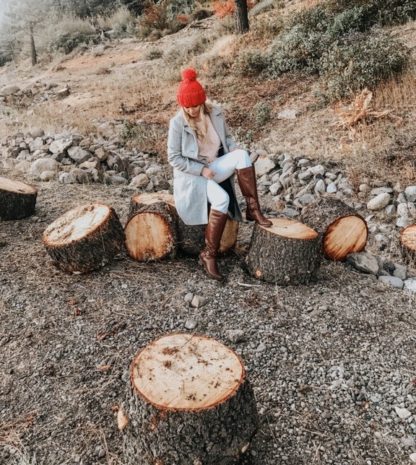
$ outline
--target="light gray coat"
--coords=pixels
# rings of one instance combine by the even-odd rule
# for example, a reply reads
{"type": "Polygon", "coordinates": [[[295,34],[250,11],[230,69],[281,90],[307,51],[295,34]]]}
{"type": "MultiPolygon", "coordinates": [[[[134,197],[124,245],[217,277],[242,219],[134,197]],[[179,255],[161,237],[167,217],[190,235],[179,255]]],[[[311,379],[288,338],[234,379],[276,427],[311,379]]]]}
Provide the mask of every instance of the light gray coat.
{"type": "MultiPolygon", "coordinates": [[[[198,145],[195,132],[188,124],[180,110],[170,121],[168,140],[168,160],[173,168],[175,205],[179,215],[186,225],[208,224],[207,179],[200,174],[205,165],[198,158],[198,145]]],[[[228,153],[237,147],[229,132],[221,108],[214,106],[210,114],[211,120],[224,148],[224,153],[228,153]]],[[[236,202],[236,211],[232,218],[241,222],[241,213],[236,202]]],[[[231,177],[231,185],[235,195],[233,177],[231,177]]]]}

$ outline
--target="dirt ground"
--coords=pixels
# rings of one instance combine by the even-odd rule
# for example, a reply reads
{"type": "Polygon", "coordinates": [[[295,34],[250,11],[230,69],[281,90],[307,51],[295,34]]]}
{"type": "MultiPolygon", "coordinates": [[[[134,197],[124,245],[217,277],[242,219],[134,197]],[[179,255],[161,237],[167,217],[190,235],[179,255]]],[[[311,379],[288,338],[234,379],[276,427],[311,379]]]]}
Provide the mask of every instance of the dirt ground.
{"type": "MultiPolygon", "coordinates": [[[[241,257],[233,255],[222,258],[219,265],[227,276],[226,285],[207,280],[194,258],[183,257],[158,263],[139,263],[123,256],[99,271],[86,275],[67,275],[54,268],[41,242],[42,231],[55,219],[72,206],[100,200],[115,207],[123,223],[126,219],[131,189],[100,186],[64,186],[53,183],[42,183],[35,216],[28,219],[0,223],[0,348],[0,463],[10,465],[123,464],[122,444],[124,435],[117,428],[115,411],[123,402],[128,380],[128,367],[135,353],[154,338],[171,331],[186,331],[185,322],[190,319],[196,322],[195,332],[215,337],[237,350],[244,360],[256,395],[261,425],[254,447],[243,463],[261,465],[292,464],[406,465],[413,448],[403,446],[403,437],[412,437],[414,421],[399,420],[393,409],[397,404],[416,412],[415,330],[416,326],[415,296],[383,286],[372,277],[352,271],[342,264],[323,263],[317,284],[284,288],[256,281],[244,272],[241,257]],[[195,309],[185,302],[184,295],[190,292],[207,298],[206,305],[195,309]],[[227,330],[241,329],[246,337],[236,344],[228,339],[227,330]]],[[[243,225],[243,246],[249,236],[251,225],[243,225]]]]}

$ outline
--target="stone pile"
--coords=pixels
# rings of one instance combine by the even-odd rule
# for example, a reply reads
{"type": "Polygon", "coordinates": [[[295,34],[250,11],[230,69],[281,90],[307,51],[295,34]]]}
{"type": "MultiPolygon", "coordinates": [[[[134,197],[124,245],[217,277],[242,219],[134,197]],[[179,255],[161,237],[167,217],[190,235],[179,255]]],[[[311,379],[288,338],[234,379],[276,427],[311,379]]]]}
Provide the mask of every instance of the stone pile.
{"type": "Polygon", "coordinates": [[[33,129],[29,135],[18,134],[5,140],[0,146],[0,160],[4,168],[25,175],[29,180],[40,181],[58,180],[61,184],[74,184],[101,183],[117,185],[130,185],[141,190],[149,191],[169,189],[170,185],[167,180],[170,176],[168,167],[157,162],[156,157],[146,153],[125,149],[117,138],[108,141],[103,139],[94,139],[75,134],[65,133],[53,135],[46,134],[40,129],[33,129]]]}

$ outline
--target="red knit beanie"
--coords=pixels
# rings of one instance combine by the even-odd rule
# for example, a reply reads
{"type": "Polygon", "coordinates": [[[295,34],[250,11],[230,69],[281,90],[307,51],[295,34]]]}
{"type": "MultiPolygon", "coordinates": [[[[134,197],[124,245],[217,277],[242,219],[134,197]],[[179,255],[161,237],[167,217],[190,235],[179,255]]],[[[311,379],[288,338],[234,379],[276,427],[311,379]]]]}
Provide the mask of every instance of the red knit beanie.
{"type": "Polygon", "coordinates": [[[196,79],[197,75],[196,71],[192,68],[188,68],[182,71],[182,80],[179,86],[177,93],[177,100],[180,106],[185,107],[192,107],[200,105],[206,102],[206,95],[204,89],[201,85],[196,79]]]}

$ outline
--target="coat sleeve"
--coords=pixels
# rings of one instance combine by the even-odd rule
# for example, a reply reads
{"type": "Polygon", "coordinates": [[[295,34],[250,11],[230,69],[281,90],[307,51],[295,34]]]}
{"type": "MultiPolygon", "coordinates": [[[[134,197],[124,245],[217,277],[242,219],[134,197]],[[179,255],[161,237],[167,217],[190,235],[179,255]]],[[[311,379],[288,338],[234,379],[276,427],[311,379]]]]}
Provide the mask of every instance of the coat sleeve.
{"type": "Polygon", "coordinates": [[[182,155],[182,131],[175,122],[174,120],[171,120],[169,127],[168,142],[168,161],[172,167],[180,171],[197,176],[201,175],[202,170],[205,166],[204,164],[197,161],[189,158],[182,155]]]}

